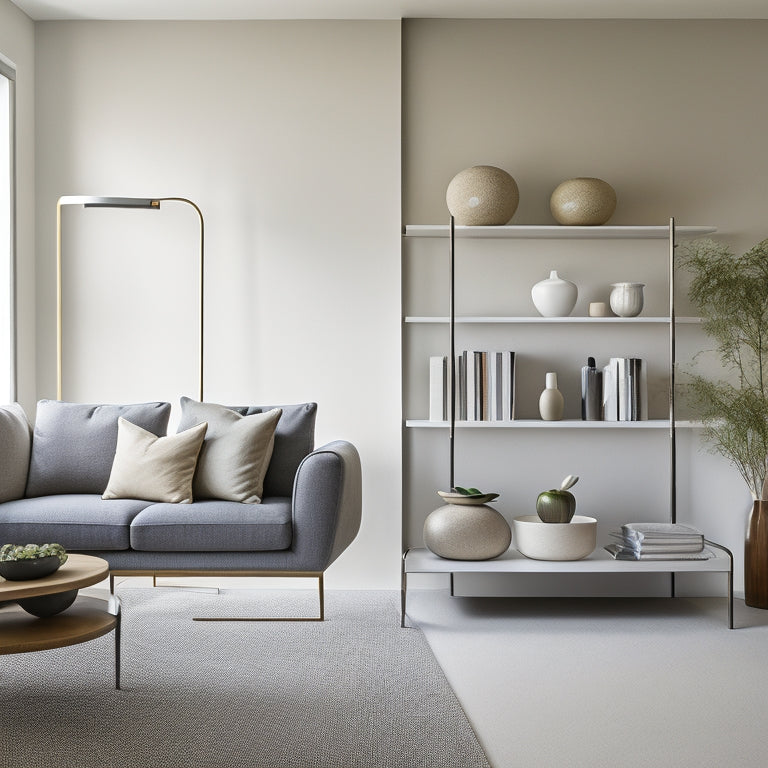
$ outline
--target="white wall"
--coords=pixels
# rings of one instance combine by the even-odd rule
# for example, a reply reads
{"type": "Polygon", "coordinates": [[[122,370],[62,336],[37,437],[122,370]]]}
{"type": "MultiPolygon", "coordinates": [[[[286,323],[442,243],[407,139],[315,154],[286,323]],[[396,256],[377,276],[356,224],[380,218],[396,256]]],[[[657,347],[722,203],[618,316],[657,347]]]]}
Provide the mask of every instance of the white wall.
{"type": "Polygon", "coordinates": [[[34,409],[35,355],[35,156],[34,140],[35,122],[34,99],[35,75],[35,56],[34,23],[8,0],[0,0],[0,53],[16,70],[16,267],[17,397],[26,409],[34,409]]]}
{"type": "MultiPolygon", "coordinates": [[[[199,204],[206,221],[206,400],[227,403],[318,402],[317,443],[343,437],[355,443],[362,457],[364,492],[363,527],[357,540],[328,573],[329,587],[391,588],[398,583],[400,540],[400,22],[225,22],[155,23],[47,22],[37,24],[38,397],[55,396],[55,209],[59,195],[184,196],[199,204]]],[[[194,332],[196,220],[190,208],[168,205],[160,212],[66,210],[65,270],[72,293],[65,305],[65,400],[96,401],[196,396],[194,332]],[[119,265],[127,259],[142,273],[138,281],[119,265]]]]}
{"type": "MultiPolygon", "coordinates": [[[[520,206],[511,223],[524,224],[554,223],[548,207],[550,193],[561,180],[576,176],[596,176],[608,180],[618,192],[618,205],[611,224],[666,224],[673,215],[679,224],[717,225],[721,237],[739,252],[768,236],[765,213],[768,154],[765,150],[765,127],[768,122],[768,21],[663,21],[407,20],[404,24],[404,218],[407,224],[446,222],[445,189],[455,172],[475,164],[495,164],[509,171],[520,185],[520,206]]],[[[736,586],[741,589],[744,528],[750,499],[737,473],[721,458],[704,453],[695,433],[680,437],[679,519],[698,525],[712,538],[732,548],[737,559],[736,586]]],[[[511,495],[532,478],[516,471],[515,451],[506,454],[508,473],[498,478],[511,495]]],[[[661,448],[638,447],[638,469],[653,475],[652,463],[661,448]]],[[[463,280],[462,300],[477,303],[480,281],[463,280]]],[[[636,497],[637,477],[627,472],[625,481],[637,513],[645,496],[636,497]]],[[[589,470],[577,489],[584,496],[595,471],[589,470]]],[[[407,516],[406,527],[417,537],[420,521],[407,516]]],[[[510,450],[494,436],[491,450],[510,450]]],[[[553,258],[544,253],[540,262],[543,273],[553,258]]],[[[707,343],[701,338],[689,342],[689,351],[707,343]]],[[[614,267],[610,253],[606,260],[606,274],[614,267]]],[[[568,254],[561,254],[564,267],[569,265],[568,254]]]]}

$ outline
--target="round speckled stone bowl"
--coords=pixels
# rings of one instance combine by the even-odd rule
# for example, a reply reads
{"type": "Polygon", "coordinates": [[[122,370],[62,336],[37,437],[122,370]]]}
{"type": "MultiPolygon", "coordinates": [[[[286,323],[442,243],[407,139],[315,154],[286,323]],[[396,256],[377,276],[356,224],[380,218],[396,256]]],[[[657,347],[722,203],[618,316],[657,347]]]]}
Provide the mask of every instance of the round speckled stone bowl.
{"type": "Polygon", "coordinates": [[[494,226],[507,224],[516,211],[519,201],[519,192],[517,184],[512,176],[501,168],[481,165],[472,167],[459,172],[449,183],[446,194],[447,206],[457,225],[480,226],[494,226]]]}
{"type": "Polygon", "coordinates": [[[560,225],[583,226],[592,226],[605,224],[611,217],[615,211],[617,200],[615,191],[610,184],[600,179],[583,177],[566,180],[557,186],[550,198],[550,211],[560,225]]]}
{"type": "Polygon", "coordinates": [[[445,559],[466,560],[487,560],[498,556],[508,549],[511,539],[511,529],[503,516],[492,507],[482,504],[447,504],[435,510],[428,515],[424,524],[424,545],[435,554],[445,559]]]}

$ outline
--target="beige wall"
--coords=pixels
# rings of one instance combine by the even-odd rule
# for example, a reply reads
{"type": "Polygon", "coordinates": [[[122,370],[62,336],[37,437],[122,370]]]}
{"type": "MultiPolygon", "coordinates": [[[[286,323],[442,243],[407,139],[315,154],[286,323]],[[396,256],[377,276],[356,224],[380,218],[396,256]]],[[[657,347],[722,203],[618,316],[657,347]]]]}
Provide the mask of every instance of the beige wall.
{"type": "Polygon", "coordinates": [[[26,409],[34,409],[35,397],[35,197],[35,121],[34,98],[35,76],[35,35],[33,22],[8,0],[0,0],[0,52],[16,69],[16,251],[16,263],[17,397],[26,409]]]}
{"type": "MultiPolygon", "coordinates": [[[[346,436],[360,445],[365,470],[366,520],[361,537],[337,568],[337,585],[395,585],[399,543],[400,482],[399,391],[400,24],[394,22],[46,23],[37,24],[37,196],[33,202],[32,23],[6,0],[0,0],[0,44],[20,68],[21,157],[20,170],[21,335],[26,358],[38,349],[37,387],[31,358],[23,366],[25,405],[54,392],[53,244],[55,199],[62,194],[186,195],[200,204],[206,214],[208,255],[207,398],[221,401],[320,400],[319,439],[346,436]],[[34,314],[31,213],[37,203],[38,313],[34,314]]],[[[459,169],[481,162],[507,167],[520,184],[521,202],[515,223],[547,223],[549,193],[560,180],[577,175],[601,175],[617,188],[620,203],[612,223],[665,223],[671,214],[681,223],[712,224],[739,249],[765,236],[766,120],[766,21],[466,21],[410,20],[404,22],[403,220],[413,224],[445,221],[445,185],[459,169]]],[[[695,437],[682,438],[681,486],[691,519],[740,554],[747,499],[737,476],[721,459],[701,453],[695,437]]],[[[130,343],[135,323],[122,317],[68,349],[73,360],[89,360],[86,377],[71,379],[73,397],[118,390],[127,377],[110,375],[130,343]],[[104,334],[120,342],[107,350],[89,343],[104,334]]],[[[156,236],[163,252],[152,278],[164,286],[168,310],[189,323],[189,279],[182,260],[169,263],[168,253],[192,224],[169,210],[156,236]]],[[[190,357],[181,340],[170,338],[164,351],[138,362],[132,385],[160,383],[173,354],[190,357]]]]}
{"type": "MultiPolygon", "coordinates": [[[[318,402],[317,442],[346,437],[358,446],[364,467],[364,522],[360,537],[329,574],[329,586],[390,588],[397,584],[400,537],[400,356],[399,347],[400,237],[400,22],[56,23],[37,24],[38,296],[38,397],[55,395],[54,241],[56,200],[61,195],[182,196],[195,200],[205,215],[207,265],[206,400],[228,403],[318,402]]],[[[66,210],[65,266],[70,288],[65,301],[65,399],[85,401],[166,398],[197,394],[194,361],[196,220],[191,210],[169,204],[160,213],[66,210]]]]}
{"type": "MultiPolygon", "coordinates": [[[[596,176],[608,180],[618,192],[618,206],[612,224],[665,224],[673,215],[679,224],[715,225],[723,238],[741,250],[768,236],[766,217],[768,154],[765,150],[765,130],[768,120],[768,21],[661,21],[409,20],[404,23],[404,185],[404,219],[406,223],[446,222],[445,188],[455,172],[477,163],[504,167],[518,180],[521,204],[511,224],[553,224],[547,201],[557,183],[573,176],[596,176]]],[[[702,451],[695,433],[680,435],[680,518],[701,526],[710,537],[732,547],[737,557],[737,589],[740,585],[745,515],[751,501],[737,473],[722,460],[702,451]]],[[[596,467],[581,459],[583,479],[578,489],[583,499],[605,502],[586,485],[603,471],[607,483],[631,489],[630,513],[642,513],[644,499],[655,508],[657,495],[643,491],[634,471],[612,467],[611,452],[632,451],[635,471],[652,479],[663,444],[595,445],[591,436],[579,447],[585,456],[598,458],[596,467]]],[[[504,472],[488,479],[504,486],[508,502],[532,476],[519,473],[529,450],[566,462],[561,443],[530,436],[523,449],[494,435],[485,451],[504,456],[504,472]]],[[[463,306],[480,301],[482,279],[470,271],[461,286],[463,306]]],[[[481,447],[462,432],[456,442],[472,448],[466,466],[482,474],[481,447]]],[[[406,452],[423,455],[426,448],[418,442],[438,440],[432,451],[443,451],[438,438],[407,435],[406,452]]],[[[406,514],[406,528],[416,538],[421,522],[406,514]]],[[[553,261],[546,252],[539,257],[542,271],[553,261]]],[[[613,269],[611,253],[605,254],[605,276],[613,269]]],[[[564,269],[578,262],[561,253],[564,269]]],[[[691,342],[693,349],[707,342],[700,338],[691,342]]]]}
{"type": "Polygon", "coordinates": [[[446,215],[444,188],[459,169],[484,162],[504,167],[518,180],[521,202],[512,224],[554,223],[547,206],[552,189],[563,179],[585,174],[605,178],[617,189],[619,203],[611,224],[665,224],[671,215],[684,224],[712,223],[739,246],[764,238],[767,158],[763,138],[768,117],[768,46],[768,21],[569,21],[499,20],[489,21],[409,20],[404,23],[404,208],[407,221],[442,221],[446,215]]]}

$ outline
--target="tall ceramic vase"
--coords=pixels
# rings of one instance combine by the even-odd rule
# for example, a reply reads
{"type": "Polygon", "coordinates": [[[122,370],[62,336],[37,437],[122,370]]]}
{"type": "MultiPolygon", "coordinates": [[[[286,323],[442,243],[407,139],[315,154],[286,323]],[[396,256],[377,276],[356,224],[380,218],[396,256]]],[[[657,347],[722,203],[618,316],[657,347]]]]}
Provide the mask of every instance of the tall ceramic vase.
{"type": "Polygon", "coordinates": [[[768,500],[755,500],[749,518],[745,547],[744,579],[745,585],[745,604],[757,608],[768,609],[768,500]]]}

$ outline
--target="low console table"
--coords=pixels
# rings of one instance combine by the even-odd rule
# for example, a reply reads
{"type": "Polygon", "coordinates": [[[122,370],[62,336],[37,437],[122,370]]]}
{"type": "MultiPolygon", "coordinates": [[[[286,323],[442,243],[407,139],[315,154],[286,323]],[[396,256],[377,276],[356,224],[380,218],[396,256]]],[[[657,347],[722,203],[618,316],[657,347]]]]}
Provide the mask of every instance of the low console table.
{"type": "Polygon", "coordinates": [[[401,627],[406,627],[405,620],[407,609],[407,574],[418,573],[446,573],[450,575],[450,591],[453,596],[454,574],[459,573],[487,574],[492,573],[537,573],[558,574],[581,573],[632,573],[637,574],[660,573],[710,573],[717,572],[727,574],[728,602],[728,627],[733,630],[733,555],[728,549],[707,539],[706,544],[714,556],[706,560],[654,560],[638,561],[616,560],[601,547],[586,558],[574,561],[545,561],[526,558],[513,548],[496,558],[482,561],[449,560],[441,558],[424,548],[407,549],[403,555],[401,582],[401,627]]]}

